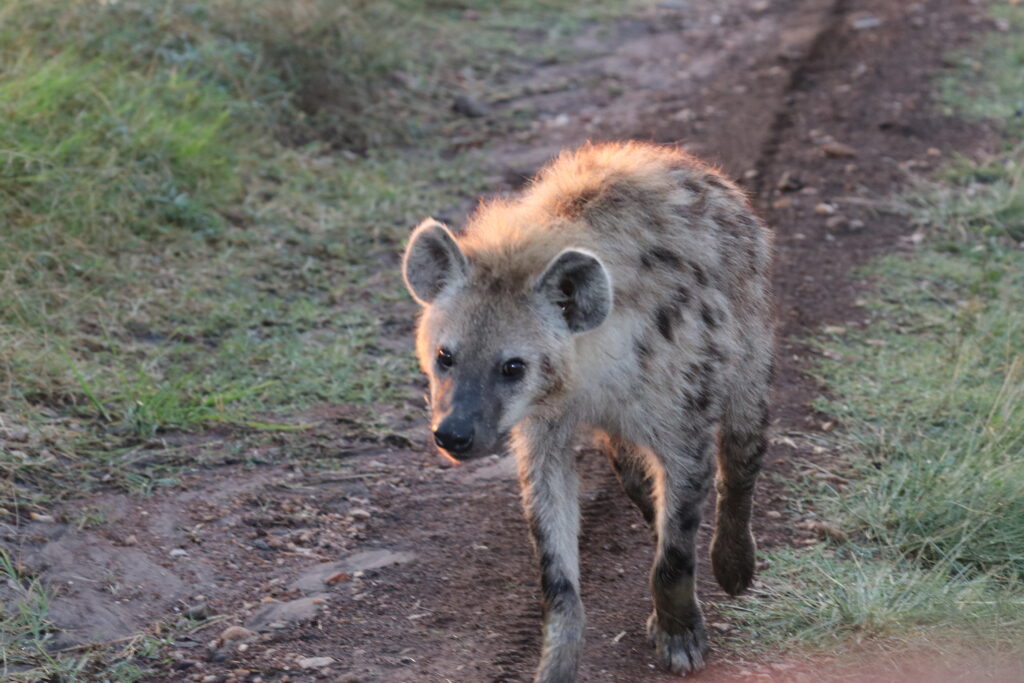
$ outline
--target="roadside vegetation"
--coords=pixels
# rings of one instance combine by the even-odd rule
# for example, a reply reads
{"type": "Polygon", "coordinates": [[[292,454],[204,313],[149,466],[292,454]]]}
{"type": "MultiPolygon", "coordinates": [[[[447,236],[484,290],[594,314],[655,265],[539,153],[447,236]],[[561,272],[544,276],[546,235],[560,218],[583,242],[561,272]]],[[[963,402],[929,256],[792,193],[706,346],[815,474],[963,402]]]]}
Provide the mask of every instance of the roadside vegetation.
{"type": "Polygon", "coordinates": [[[486,136],[520,125],[514,116],[467,119],[452,112],[453,97],[510,83],[529,58],[558,56],[564,34],[609,10],[610,2],[577,9],[563,0],[518,0],[497,11],[487,2],[306,2],[219,0],[195,3],[140,2],[11,2],[0,9],[0,413],[0,517],[40,510],[54,493],[101,483],[145,488],[172,480],[152,451],[144,459],[155,467],[132,467],[140,449],[160,449],[160,435],[225,423],[244,428],[282,426],[299,410],[313,402],[381,403],[405,398],[414,376],[408,354],[395,354],[380,341],[408,318],[393,259],[410,226],[430,212],[461,210],[483,189],[470,155],[445,152],[471,148],[486,136]]]}
{"type": "Polygon", "coordinates": [[[828,328],[818,344],[823,352],[820,375],[833,397],[818,406],[844,426],[836,434],[808,436],[819,446],[836,453],[826,479],[807,478],[797,496],[798,513],[820,526],[828,540],[811,548],[774,553],[760,593],[736,611],[757,642],[796,653],[827,654],[864,671],[883,658],[934,666],[987,666],[1011,677],[1024,667],[1024,183],[1024,130],[1018,121],[1024,97],[1024,8],[1001,6],[995,9],[1011,31],[992,35],[976,52],[955,56],[957,65],[941,85],[945,101],[961,115],[996,117],[1006,122],[1007,150],[990,160],[958,160],[935,178],[923,180],[885,209],[905,215],[908,227],[924,239],[912,255],[887,256],[865,269],[875,284],[865,300],[870,322],[864,329],[828,328]]]}
{"type": "MultiPolygon", "coordinates": [[[[319,402],[364,406],[368,425],[383,406],[405,411],[416,379],[410,353],[396,352],[392,340],[407,338],[414,309],[400,287],[396,255],[411,226],[428,213],[463,211],[485,187],[471,150],[488,137],[525,125],[529,111],[468,119],[451,107],[460,94],[486,105],[489,94],[515,92],[517,73],[540,59],[566,58],[564,37],[624,5],[613,0],[582,4],[565,0],[447,1],[213,0],[206,2],[13,0],[0,10],[0,524],[46,515],[52,501],[106,487],[143,492],[178,482],[182,468],[214,464],[195,461],[183,435],[231,428],[235,459],[249,441],[302,428],[304,409],[319,402]]],[[[0,677],[47,680],[81,675],[97,662],[87,651],[58,656],[47,651],[46,592],[7,553],[0,556],[0,677]]],[[[110,679],[134,678],[131,669],[107,669],[110,679]]]]}

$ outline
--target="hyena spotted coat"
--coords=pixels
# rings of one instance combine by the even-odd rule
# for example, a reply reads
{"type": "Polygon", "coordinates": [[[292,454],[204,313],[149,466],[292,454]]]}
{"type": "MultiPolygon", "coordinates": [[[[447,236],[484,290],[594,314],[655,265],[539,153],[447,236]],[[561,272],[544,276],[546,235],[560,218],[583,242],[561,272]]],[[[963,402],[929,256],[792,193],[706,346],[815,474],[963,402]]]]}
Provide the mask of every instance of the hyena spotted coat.
{"type": "Polygon", "coordinates": [[[769,286],[770,232],[751,210],[742,193],[722,175],[683,152],[643,143],[588,145],[551,163],[519,198],[484,203],[458,237],[433,219],[426,220],[413,232],[403,261],[406,284],[423,309],[417,337],[417,354],[431,385],[432,429],[437,445],[457,461],[488,454],[509,436],[519,467],[525,511],[539,560],[545,618],[543,651],[536,680],[550,682],[575,679],[584,632],[578,561],[578,486],[571,446],[581,432],[597,433],[623,486],[654,531],[658,550],[650,578],[654,608],[647,625],[663,667],[680,674],[702,669],[708,645],[703,618],[695,592],[695,536],[716,465],[717,519],[710,555],[717,582],[732,595],[746,589],[754,574],[755,544],[749,528],[753,489],[765,449],[773,339],[769,286]]]}

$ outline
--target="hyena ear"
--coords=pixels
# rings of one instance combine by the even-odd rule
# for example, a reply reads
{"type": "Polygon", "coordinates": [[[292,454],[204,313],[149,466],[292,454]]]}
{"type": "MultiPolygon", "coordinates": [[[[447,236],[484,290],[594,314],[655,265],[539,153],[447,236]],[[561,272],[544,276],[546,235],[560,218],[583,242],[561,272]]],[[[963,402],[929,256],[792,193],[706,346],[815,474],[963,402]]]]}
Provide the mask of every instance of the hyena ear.
{"type": "Polygon", "coordinates": [[[452,234],[447,227],[432,218],[427,218],[412,233],[403,258],[403,276],[407,287],[414,299],[423,306],[429,305],[446,285],[462,280],[468,272],[468,262],[452,234]]]}
{"type": "Polygon", "coordinates": [[[542,296],[559,307],[570,330],[576,334],[598,327],[609,314],[612,304],[612,285],[609,273],[599,259],[591,253],[577,249],[566,249],[553,259],[539,279],[536,286],[542,296]]]}

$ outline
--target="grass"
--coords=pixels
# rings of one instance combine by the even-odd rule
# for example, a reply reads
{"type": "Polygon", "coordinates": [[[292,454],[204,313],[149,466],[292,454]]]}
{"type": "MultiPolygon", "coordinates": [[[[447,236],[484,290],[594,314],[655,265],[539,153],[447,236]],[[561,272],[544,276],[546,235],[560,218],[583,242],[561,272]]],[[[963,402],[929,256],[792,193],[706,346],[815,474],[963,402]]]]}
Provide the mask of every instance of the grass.
{"type": "MultiPolygon", "coordinates": [[[[250,463],[254,447],[272,438],[298,445],[273,449],[289,456],[303,447],[303,411],[318,402],[362,406],[371,432],[383,407],[401,411],[422,388],[412,359],[410,330],[415,311],[398,276],[398,254],[409,229],[427,214],[460,211],[485,189],[478,158],[452,152],[523,125],[517,114],[465,120],[450,111],[455,95],[466,91],[483,100],[514,96],[515,77],[540,60],[572,59],[565,40],[584,24],[619,12],[625,1],[515,0],[499,5],[483,0],[335,0],[90,1],[12,0],[0,6],[0,521],[17,522],[59,501],[105,487],[143,493],[179,483],[181,469],[206,466],[201,450],[175,447],[183,432],[207,433],[215,426],[232,430],[227,457],[250,463]]],[[[0,676],[27,680],[138,679],[149,647],[142,637],[113,649],[57,655],[48,651],[47,593],[2,553],[0,571],[10,590],[0,608],[0,676]]],[[[80,524],[103,524],[86,514],[80,524]]]]}
{"type": "Polygon", "coordinates": [[[993,119],[1002,124],[1009,138],[1019,137],[1024,131],[1024,49],[1019,38],[1024,28],[1024,17],[1017,2],[993,4],[992,11],[994,18],[1004,30],[990,33],[979,47],[950,57],[955,67],[939,85],[950,111],[967,117],[993,119]]]}
{"type": "Polygon", "coordinates": [[[496,88],[539,56],[566,55],[563,38],[581,24],[614,11],[614,0],[581,7],[563,0],[518,0],[499,10],[487,2],[245,1],[96,3],[16,0],[0,9],[0,398],[0,430],[31,433],[27,442],[0,442],[0,515],[37,509],[57,494],[102,482],[146,489],[165,476],[118,466],[116,457],[169,430],[199,430],[215,422],[244,426],[280,421],[314,403],[394,404],[404,400],[417,380],[410,354],[394,353],[391,338],[405,338],[411,314],[394,262],[408,228],[425,215],[466,205],[485,188],[472,157],[442,155],[448,140],[484,137],[516,121],[460,119],[449,111],[455,92],[496,88]]]}
{"type": "MultiPolygon", "coordinates": [[[[809,479],[799,484],[800,500],[811,503],[802,511],[843,530],[848,540],[773,554],[763,589],[735,613],[767,648],[832,655],[854,666],[870,651],[881,657],[921,657],[945,664],[967,657],[959,666],[1024,669],[1024,315],[1024,186],[1022,182],[1023,130],[1008,123],[1009,150],[993,159],[974,162],[960,158],[935,179],[923,180],[891,204],[926,239],[913,256],[884,256],[865,270],[876,283],[866,302],[871,320],[864,329],[835,331],[819,342],[824,353],[819,375],[834,397],[818,405],[844,426],[828,444],[840,455],[832,465],[851,483],[842,487],[809,479]]],[[[978,66],[969,85],[962,68],[942,84],[948,102],[966,115],[1005,111],[1005,103],[1024,98],[1018,48],[1024,10],[1003,6],[996,8],[1016,33],[991,38],[970,61],[978,66]],[[969,90],[975,98],[968,107],[958,94],[969,90]],[[994,49],[1013,41],[1014,50],[994,49]]]]}

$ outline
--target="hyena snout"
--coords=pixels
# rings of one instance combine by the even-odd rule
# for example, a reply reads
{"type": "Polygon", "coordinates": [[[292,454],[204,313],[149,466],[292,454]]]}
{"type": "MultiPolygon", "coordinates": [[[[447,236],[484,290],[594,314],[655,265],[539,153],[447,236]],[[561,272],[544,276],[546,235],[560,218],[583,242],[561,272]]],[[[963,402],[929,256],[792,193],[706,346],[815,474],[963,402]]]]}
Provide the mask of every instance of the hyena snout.
{"type": "Polygon", "coordinates": [[[437,446],[455,457],[469,452],[473,444],[475,428],[473,422],[457,415],[450,415],[439,423],[433,431],[434,440],[437,446]]]}
{"type": "Polygon", "coordinates": [[[460,462],[471,460],[492,454],[499,439],[495,436],[494,420],[487,415],[486,407],[477,400],[459,400],[458,393],[455,400],[439,400],[434,403],[433,418],[431,430],[438,448],[447,456],[460,462]]]}

